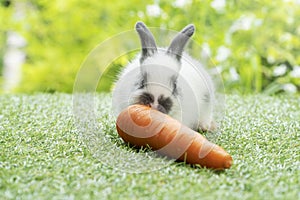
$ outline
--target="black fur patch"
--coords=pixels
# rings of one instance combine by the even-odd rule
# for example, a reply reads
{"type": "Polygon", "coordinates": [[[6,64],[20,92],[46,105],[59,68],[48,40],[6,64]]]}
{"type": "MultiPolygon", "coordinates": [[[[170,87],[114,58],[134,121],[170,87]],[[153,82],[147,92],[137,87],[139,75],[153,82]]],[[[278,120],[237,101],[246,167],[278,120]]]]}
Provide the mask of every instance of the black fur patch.
{"type": "Polygon", "coordinates": [[[143,63],[144,60],[149,57],[153,55],[158,50],[155,48],[142,48],[142,55],[140,59],[140,63],[143,63]]]}
{"type": "Polygon", "coordinates": [[[136,103],[144,105],[151,105],[149,104],[154,103],[154,96],[152,94],[145,92],[144,92],[137,98],[137,102],[136,103]]]}
{"type": "Polygon", "coordinates": [[[171,99],[172,98],[167,97],[165,98],[162,94],[160,97],[159,95],[158,101],[159,105],[158,110],[164,113],[169,113],[173,105],[173,103],[171,99]]]}

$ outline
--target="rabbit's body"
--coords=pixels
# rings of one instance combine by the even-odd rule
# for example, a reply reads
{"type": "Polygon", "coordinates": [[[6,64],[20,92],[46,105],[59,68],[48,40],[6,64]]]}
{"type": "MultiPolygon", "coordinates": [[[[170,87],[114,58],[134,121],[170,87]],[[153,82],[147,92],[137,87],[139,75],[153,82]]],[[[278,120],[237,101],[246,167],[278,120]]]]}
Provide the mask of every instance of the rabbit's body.
{"type": "Polygon", "coordinates": [[[148,105],[158,110],[171,116],[180,121],[187,126],[195,130],[199,128],[203,130],[208,130],[212,129],[213,119],[214,87],[211,78],[200,63],[192,58],[187,54],[183,52],[183,48],[187,41],[194,31],[194,27],[190,25],[183,30],[173,41],[171,45],[168,49],[157,49],[151,34],[140,21],[136,26],[137,30],[140,34],[143,50],[132,62],[128,64],[121,73],[115,85],[113,96],[113,104],[117,113],[118,114],[128,106],[135,103],[148,105]]]}

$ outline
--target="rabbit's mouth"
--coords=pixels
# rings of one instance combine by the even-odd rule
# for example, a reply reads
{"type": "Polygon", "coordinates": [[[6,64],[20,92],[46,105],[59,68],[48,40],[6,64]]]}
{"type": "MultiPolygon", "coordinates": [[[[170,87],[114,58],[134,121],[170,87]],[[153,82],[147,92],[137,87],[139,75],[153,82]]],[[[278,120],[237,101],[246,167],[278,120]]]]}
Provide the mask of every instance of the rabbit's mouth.
{"type": "Polygon", "coordinates": [[[134,104],[139,104],[146,105],[163,113],[167,114],[170,112],[173,105],[173,102],[170,97],[165,97],[162,95],[158,96],[158,98],[157,98],[153,95],[152,94],[147,92],[143,92],[142,94],[138,95],[135,99],[134,104]]]}

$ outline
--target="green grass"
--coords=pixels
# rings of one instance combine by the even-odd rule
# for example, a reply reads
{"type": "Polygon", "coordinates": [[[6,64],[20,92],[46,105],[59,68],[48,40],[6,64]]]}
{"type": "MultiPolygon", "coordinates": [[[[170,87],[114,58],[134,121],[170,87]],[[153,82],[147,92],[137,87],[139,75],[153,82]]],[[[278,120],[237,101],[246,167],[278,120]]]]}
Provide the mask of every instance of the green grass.
{"type": "MultiPolygon", "coordinates": [[[[114,126],[114,118],[109,107],[111,98],[107,95],[98,95],[95,105],[96,126],[93,130],[89,129],[80,129],[81,124],[76,121],[73,115],[72,96],[63,94],[40,94],[36,95],[0,95],[0,199],[117,199],[121,198],[130,199],[178,199],[182,197],[189,199],[300,199],[300,105],[300,96],[283,96],[271,97],[258,95],[254,96],[226,96],[226,112],[219,135],[212,137],[212,141],[223,147],[233,156],[234,164],[231,168],[223,172],[216,172],[198,167],[193,167],[180,163],[174,163],[159,157],[152,156],[149,152],[139,153],[125,145],[117,135],[114,126]]],[[[88,105],[80,105],[84,112],[88,105]]],[[[83,113],[81,117],[86,117],[83,113]]]]}

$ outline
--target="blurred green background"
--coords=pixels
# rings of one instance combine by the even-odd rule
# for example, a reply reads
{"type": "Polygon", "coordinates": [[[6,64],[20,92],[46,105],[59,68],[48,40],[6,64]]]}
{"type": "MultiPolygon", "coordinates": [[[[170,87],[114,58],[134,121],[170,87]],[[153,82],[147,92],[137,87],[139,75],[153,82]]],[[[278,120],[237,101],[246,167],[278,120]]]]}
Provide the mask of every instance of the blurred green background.
{"type": "MultiPolygon", "coordinates": [[[[81,64],[90,51],[97,45],[108,38],[123,31],[132,30],[136,21],[143,21],[149,26],[175,30],[180,30],[189,23],[195,23],[197,31],[193,39],[202,46],[214,65],[220,70],[224,84],[226,93],[236,93],[249,94],[262,92],[267,94],[290,93],[299,93],[300,89],[300,0],[259,0],[255,1],[219,0],[208,1],[194,0],[183,0],[169,1],[165,0],[145,1],[129,0],[125,1],[115,0],[106,1],[92,0],[87,1],[77,0],[55,0],[51,1],[41,0],[0,0],[0,92],[19,92],[24,93],[47,92],[72,92],[75,78],[81,64]],[[8,37],[11,32],[19,34],[27,43],[18,49],[24,53],[26,57],[20,69],[21,78],[19,83],[12,89],[5,89],[7,78],[5,74],[5,60],[11,47],[8,44],[8,37]]],[[[115,62],[112,68],[114,73],[126,63],[122,62],[115,62]]],[[[112,80],[105,80],[106,86],[97,90],[101,91],[109,89],[112,80]]]]}

